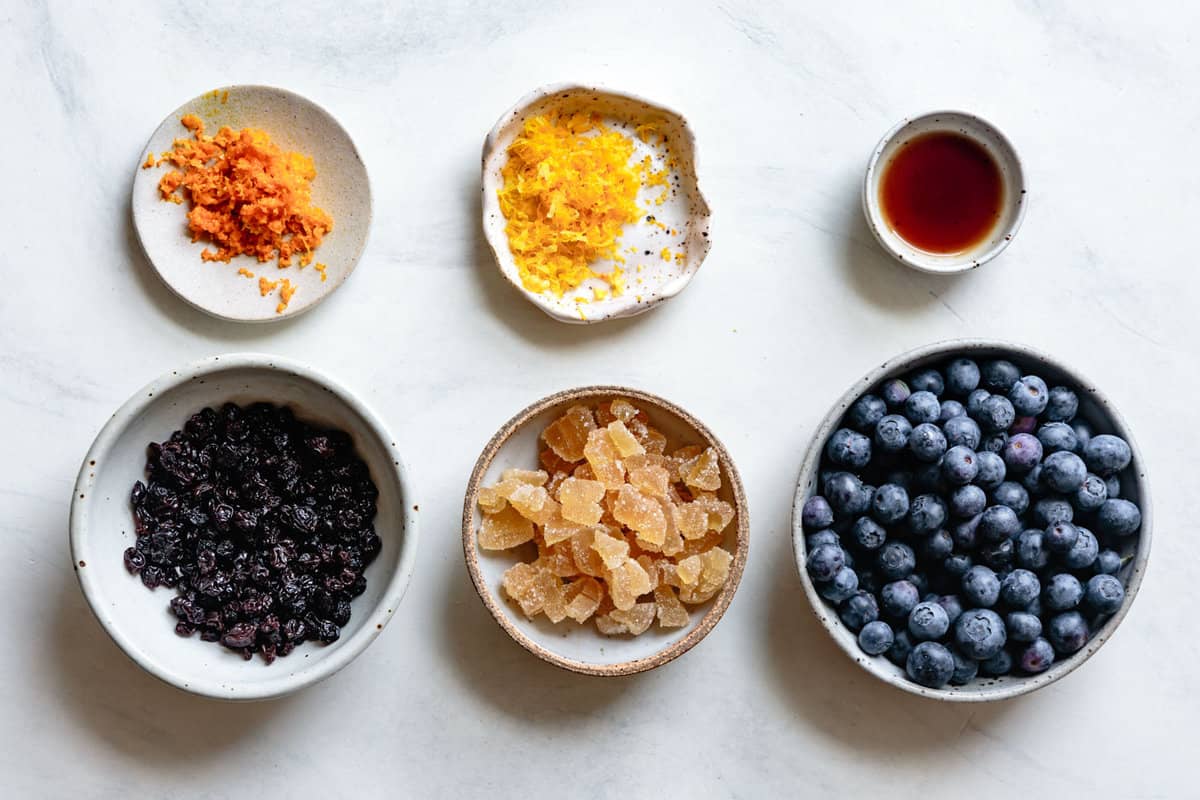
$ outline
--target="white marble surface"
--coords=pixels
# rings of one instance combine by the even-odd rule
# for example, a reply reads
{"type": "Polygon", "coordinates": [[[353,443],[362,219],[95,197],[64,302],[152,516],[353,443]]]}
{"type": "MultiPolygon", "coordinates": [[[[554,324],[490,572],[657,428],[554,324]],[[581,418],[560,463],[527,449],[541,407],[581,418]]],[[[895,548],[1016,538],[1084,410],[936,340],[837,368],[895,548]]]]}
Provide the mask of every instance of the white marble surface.
{"type": "Polygon", "coordinates": [[[1200,214],[1200,185],[1192,152],[1200,120],[1196,6],[1186,3],[829,4],[759,3],[289,3],[283,18],[240,3],[87,6],[11,1],[0,7],[2,176],[0,439],[0,640],[0,769],[6,797],[446,796],[755,797],[790,795],[920,797],[1195,797],[1197,613],[1194,504],[1197,291],[1192,239],[1200,214]],[[1155,484],[1157,532],[1147,582],[1124,626],[1089,664],[1057,685],[1017,701],[977,708],[945,707],[899,693],[851,667],[805,608],[788,547],[791,486],[812,428],[847,383],[890,354],[927,341],[969,334],[1026,340],[1071,361],[1108,391],[1138,434],[1155,484]],[[117,651],[86,610],[67,557],[67,501],[79,458],[109,413],[142,383],[185,361],[217,352],[254,349],[286,354],[332,371],[381,412],[402,444],[419,487],[424,526],[416,576],[401,610],[379,641],[342,674],[289,700],[237,707],[193,698],[156,683],[117,651]],[[683,659],[651,674],[616,681],[576,677],[540,663],[507,640],[471,591],[457,529],[465,479],[483,443],[511,413],[550,390],[589,382],[628,382],[671,397],[704,418],[733,451],[754,509],[751,556],[741,591],[715,633],[683,659]],[[702,180],[714,209],[714,251],[687,292],[643,318],[580,329],[558,325],[516,296],[493,270],[476,218],[480,144],[497,115],[531,87],[556,80],[596,81],[657,97],[687,112],[700,138],[702,180]],[[369,246],[351,281],[312,313],[274,327],[238,327],[194,313],[153,278],[130,230],[127,193],[146,138],[168,111],[204,89],[237,82],[284,85],[327,106],[354,135],[373,174],[376,214],[369,246]],[[969,109],[997,122],[1022,151],[1033,203],[1021,234],[999,261],[958,280],[921,276],[886,261],[861,222],[857,190],[866,157],[881,132],[907,113],[939,106],[969,109]]]}

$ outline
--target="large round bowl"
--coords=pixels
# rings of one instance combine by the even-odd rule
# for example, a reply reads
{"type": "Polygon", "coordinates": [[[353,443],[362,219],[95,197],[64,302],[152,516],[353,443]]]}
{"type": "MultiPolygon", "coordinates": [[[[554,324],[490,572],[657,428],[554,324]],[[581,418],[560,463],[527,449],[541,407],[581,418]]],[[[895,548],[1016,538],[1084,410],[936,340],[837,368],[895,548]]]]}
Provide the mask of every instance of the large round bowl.
{"type": "Polygon", "coordinates": [[[287,694],[322,680],[348,664],[376,638],[396,610],[412,575],[417,545],[416,503],[395,443],[377,417],[348,391],[309,367],[274,356],[251,354],[213,356],[170,372],[137,392],[106,423],[84,459],[74,490],[70,518],[70,540],[73,564],[84,594],[96,618],[121,649],[141,667],[166,682],[192,693],[227,700],[256,700],[287,694]],[[196,411],[228,402],[243,404],[261,401],[289,405],[301,420],[347,431],[379,491],[375,527],[382,541],[382,550],[366,570],[367,590],[352,602],[352,617],[338,641],[328,645],[308,642],[268,666],[260,657],[249,661],[216,643],[178,636],[168,604],[174,589],[149,590],[123,566],[123,551],[136,541],[129,497],[134,482],[144,480],[147,443],[164,441],[196,411]]]}
{"type": "Polygon", "coordinates": [[[863,669],[888,684],[918,695],[944,701],[975,702],[998,700],[1019,696],[1051,684],[1081,666],[1111,637],[1126,615],[1140,587],[1151,547],[1152,509],[1144,462],[1132,434],[1122,417],[1091,381],[1052,357],[1023,345],[991,340],[964,339],[934,343],[906,352],[874,368],[846,391],[820,423],[803,463],[795,496],[792,521],[794,553],[804,590],[815,615],[841,649],[863,669]],[[1051,385],[1068,385],[1076,390],[1080,402],[1078,416],[1091,423],[1098,432],[1117,434],[1128,442],[1134,455],[1130,466],[1121,474],[1121,496],[1138,504],[1143,517],[1139,534],[1125,543],[1126,555],[1133,556],[1119,574],[1127,590],[1123,606],[1094,633],[1083,649],[1037,675],[978,678],[967,685],[932,689],[913,683],[901,669],[882,656],[868,656],[859,648],[855,634],[845,626],[834,609],[818,593],[806,569],[806,544],[800,521],[803,503],[816,492],[822,454],[826,440],[838,427],[843,416],[858,397],[888,378],[901,376],[923,366],[936,364],[960,354],[977,359],[1005,358],[1017,365],[1024,372],[1037,372],[1051,385]]]}

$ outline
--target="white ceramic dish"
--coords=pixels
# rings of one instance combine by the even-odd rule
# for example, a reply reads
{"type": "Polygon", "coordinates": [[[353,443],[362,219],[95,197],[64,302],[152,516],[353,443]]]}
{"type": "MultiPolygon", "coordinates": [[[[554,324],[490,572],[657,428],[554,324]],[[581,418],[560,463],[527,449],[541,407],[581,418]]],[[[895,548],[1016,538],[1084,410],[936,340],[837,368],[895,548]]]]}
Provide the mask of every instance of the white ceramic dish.
{"type": "Polygon", "coordinates": [[[749,527],[748,506],[738,474],[727,451],[705,426],[682,409],[652,394],[624,387],[596,386],[564,391],[539,400],[508,421],[485,447],[469,480],[463,512],[463,545],[468,569],[479,596],[504,630],[518,643],[543,660],[574,672],[602,676],[633,674],[661,666],[688,651],[707,635],[724,614],[739,584],[748,551],[749,527]],[[627,398],[649,415],[651,423],[667,436],[671,449],[689,444],[713,447],[718,452],[722,473],[722,487],[717,496],[733,505],[737,515],[726,531],[724,545],[734,556],[726,586],[708,603],[688,607],[692,620],[686,628],[662,629],[656,624],[639,636],[602,636],[591,621],[580,626],[568,620],[555,625],[542,616],[529,620],[516,605],[506,599],[501,588],[503,573],[518,561],[519,550],[497,552],[480,550],[476,536],[482,517],[476,501],[480,487],[495,483],[506,468],[534,469],[538,464],[540,432],[567,408],[575,403],[592,404],[617,397],[627,398]]]}
{"type": "MultiPolygon", "coordinates": [[[[681,292],[701,266],[711,246],[709,231],[710,209],[697,183],[695,138],[684,116],[676,111],[631,94],[573,84],[557,84],[536,89],[503,114],[484,142],[482,173],[482,219],[484,231],[501,273],[519,292],[553,318],[567,323],[591,323],[645,312],[681,292]],[[496,194],[503,185],[502,170],[508,158],[507,150],[529,117],[554,111],[599,113],[607,124],[628,134],[635,147],[636,160],[649,155],[656,170],[662,169],[669,158],[675,161],[670,170],[670,191],[662,206],[653,201],[663,192],[661,187],[642,188],[638,204],[660,224],[654,224],[644,218],[625,228],[617,252],[625,258],[626,292],[600,300],[593,299],[593,288],[608,288],[602,280],[590,279],[560,299],[549,292],[533,293],[523,286],[505,234],[506,222],[496,194]],[[666,144],[644,142],[633,132],[637,125],[656,121],[667,138],[666,144]],[[684,257],[665,261],[660,257],[664,247],[684,257]],[[589,298],[587,303],[576,302],[576,298],[589,298]]],[[[609,261],[591,265],[597,273],[608,273],[617,265],[609,261]]]]}
{"type": "Polygon", "coordinates": [[[976,702],[1004,699],[1022,695],[1055,682],[1085,663],[1112,635],[1131,607],[1147,567],[1153,523],[1151,501],[1144,460],[1124,420],[1095,385],[1067,366],[1049,356],[1026,346],[997,341],[966,339],[935,343],[901,354],[870,371],[840,398],[817,428],[801,469],[793,506],[793,546],[800,577],[812,610],[840,648],[863,669],[886,683],[918,695],[946,701],[976,702]],[[1127,440],[1133,452],[1133,461],[1121,477],[1121,496],[1138,503],[1143,517],[1139,535],[1126,542],[1124,555],[1134,556],[1119,574],[1126,587],[1125,604],[1094,634],[1083,649],[1036,676],[981,677],[965,686],[950,686],[940,689],[927,688],[910,681],[903,670],[881,656],[868,656],[859,649],[856,635],[843,624],[834,608],[819,596],[806,568],[807,553],[800,518],[803,503],[816,492],[821,459],[826,440],[836,430],[844,414],[859,397],[883,380],[938,363],[960,354],[977,359],[1007,358],[1024,371],[1037,372],[1051,385],[1074,386],[1080,401],[1079,416],[1093,424],[1097,432],[1110,432],[1127,440]]]}
{"type": "Polygon", "coordinates": [[[227,700],[252,700],[280,696],[312,684],[343,668],[375,639],[396,610],[413,572],[417,543],[417,505],[396,445],[378,418],[348,391],[309,367],[270,355],[232,354],[204,359],[162,376],[133,395],[104,426],[83,461],[72,498],[70,525],[71,558],[84,594],[97,619],[122,650],[147,671],[166,682],[192,693],[227,700]],[[123,566],[123,553],[135,540],[129,497],[134,482],[144,478],[147,444],[164,440],[198,410],[232,401],[241,404],[265,400],[291,406],[302,419],[349,432],[379,491],[375,526],[384,546],[366,572],[367,590],[352,602],[352,618],[338,641],[328,645],[307,643],[269,665],[259,658],[248,661],[218,644],[177,636],[168,604],[175,593],[172,589],[149,590],[123,566]]]}
{"type": "Polygon", "coordinates": [[[311,308],[339,287],[354,269],[365,247],[372,216],[371,192],[366,168],[351,138],[332,115],[311,101],[278,87],[229,86],[194,98],[167,116],[142,151],[133,183],[131,203],[135,229],[146,255],[163,281],[182,299],[197,308],[222,319],[246,322],[269,322],[293,317],[311,308]],[[180,124],[180,118],[190,113],[201,117],[210,136],[221,126],[261,128],[283,150],[300,152],[313,158],[317,174],[312,183],[313,203],[333,216],[333,228],[315,252],[314,264],[326,264],[325,281],[313,266],[300,269],[296,258],[290,268],[279,269],[275,261],[261,263],[252,256],[238,256],[228,263],[202,261],[200,254],[209,244],[204,241],[193,242],[187,228],[188,202],[181,205],[161,200],[157,184],[170,165],[142,168],[148,151],[159,156],[170,149],[175,138],[190,138],[191,133],[180,124]],[[278,290],[261,297],[258,286],[258,276],[274,281],[285,278],[298,288],[285,310],[277,314],[278,290]],[[257,276],[251,280],[237,272],[243,267],[257,276]]]}
{"type": "Polygon", "coordinates": [[[871,155],[863,182],[862,203],[867,223],[880,245],[887,253],[908,266],[927,273],[948,274],[969,271],[989,261],[1002,252],[1018,231],[1024,217],[1028,201],[1023,167],[1015,149],[1007,138],[992,124],[974,115],[957,111],[936,111],[904,119],[885,134],[871,155]],[[897,234],[888,224],[881,210],[879,191],[882,175],[890,161],[907,142],[922,134],[946,131],[955,132],[970,138],[986,149],[1000,169],[1004,194],[1001,213],[987,238],[968,250],[952,254],[935,254],[915,248],[897,234]]]}

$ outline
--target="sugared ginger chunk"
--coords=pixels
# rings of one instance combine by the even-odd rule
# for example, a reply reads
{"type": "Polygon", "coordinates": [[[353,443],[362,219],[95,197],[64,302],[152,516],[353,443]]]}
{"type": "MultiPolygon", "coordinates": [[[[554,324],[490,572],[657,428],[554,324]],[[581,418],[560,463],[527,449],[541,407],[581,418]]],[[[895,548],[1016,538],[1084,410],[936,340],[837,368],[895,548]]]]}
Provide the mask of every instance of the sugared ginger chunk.
{"type": "Polygon", "coordinates": [[[662,546],[666,535],[666,519],[662,508],[657,499],[643,494],[631,485],[625,484],[619,491],[613,509],[613,515],[621,523],[637,533],[639,539],[656,546],[662,546]]]}
{"type": "Polygon", "coordinates": [[[609,436],[621,457],[626,458],[632,456],[645,454],[645,449],[628,429],[622,421],[616,419],[607,426],[609,436]]]}
{"type": "Polygon", "coordinates": [[[543,433],[542,438],[553,452],[565,461],[574,462],[581,460],[584,456],[584,449],[590,432],[597,428],[593,413],[585,407],[577,405],[569,408],[563,416],[548,426],[543,433]]]}
{"type": "Polygon", "coordinates": [[[559,488],[558,498],[562,508],[561,512],[564,519],[583,525],[595,525],[599,523],[603,511],[599,503],[605,494],[605,485],[597,481],[569,477],[564,480],[559,488]]]}
{"type": "Polygon", "coordinates": [[[633,607],[638,597],[650,591],[651,584],[649,575],[637,561],[626,558],[617,568],[611,568],[606,576],[609,588],[610,595],[616,608],[622,610],[627,610],[633,607]]]}
{"type": "Polygon", "coordinates": [[[680,469],[680,475],[686,485],[691,488],[708,491],[717,491],[721,486],[719,460],[714,449],[710,447],[694,458],[684,462],[680,469]]]}
{"type": "Polygon", "coordinates": [[[532,522],[519,514],[515,509],[508,507],[497,513],[491,514],[485,513],[480,529],[478,539],[480,547],[486,550],[506,550],[534,539],[534,530],[532,522]]]}
{"type": "Polygon", "coordinates": [[[602,483],[606,489],[617,490],[624,484],[625,470],[618,451],[607,429],[596,429],[589,434],[584,450],[584,455],[596,479],[602,483]]]}

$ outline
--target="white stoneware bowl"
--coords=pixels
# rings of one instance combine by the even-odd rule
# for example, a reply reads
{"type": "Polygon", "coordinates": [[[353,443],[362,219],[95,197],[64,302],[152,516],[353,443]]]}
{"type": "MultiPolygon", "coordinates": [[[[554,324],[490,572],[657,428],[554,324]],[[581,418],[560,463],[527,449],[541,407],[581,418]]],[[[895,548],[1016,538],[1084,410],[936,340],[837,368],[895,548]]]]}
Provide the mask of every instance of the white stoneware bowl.
{"type": "Polygon", "coordinates": [[[722,617],[739,585],[748,551],[749,527],[748,506],[738,473],[726,449],[704,425],[682,409],[655,395],[626,387],[594,386],[563,391],[539,400],[505,423],[484,449],[470,477],[465,498],[462,527],[463,545],[468,570],[479,596],[499,624],[517,643],[547,662],[572,671],[599,676],[627,675],[658,667],[682,655],[703,639],[722,617]],[[689,607],[691,624],[680,629],[661,629],[656,623],[639,636],[606,636],[598,632],[592,620],[580,625],[568,620],[553,625],[543,614],[530,621],[502,592],[502,574],[519,560],[520,549],[499,552],[482,550],[477,543],[477,533],[483,518],[477,504],[479,488],[497,483],[503,471],[510,468],[539,469],[539,437],[544,428],[570,406],[578,403],[590,405],[618,397],[628,399],[649,415],[651,423],[668,437],[668,450],[690,444],[713,447],[719,455],[722,483],[718,496],[735,507],[736,517],[727,530],[724,545],[734,556],[726,586],[708,603],[689,607]]]}
{"type": "Polygon", "coordinates": [[[153,675],[191,693],[227,700],[250,700],[277,697],[311,685],[344,667],[373,641],[395,612],[412,575],[417,547],[417,506],[396,445],[377,417],[348,391],[311,368],[270,355],[232,354],[207,358],[166,374],[135,393],[106,423],[83,461],[73,494],[70,518],[70,539],[73,565],[85,596],[98,621],[126,654],[153,675]],[[165,587],[150,591],[123,564],[123,551],[136,541],[129,497],[134,481],[145,479],[146,445],[165,440],[196,411],[228,402],[243,404],[264,401],[291,406],[300,419],[349,432],[379,491],[375,524],[383,549],[366,571],[367,591],[352,602],[352,617],[338,641],[325,645],[308,642],[269,666],[258,656],[249,661],[216,643],[178,636],[168,604],[176,592],[165,587]]]}
{"type": "Polygon", "coordinates": [[[957,111],[936,111],[904,119],[886,133],[872,152],[863,182],[862,203],[867,223],[878,242],[887,253],[908,266],[923,272],[938,274],[953,274],[977,268],[1000,254],[1016,234],[1023,220],[1028,202],[1025,178],[1021,162],[1011,142],[992,124],[974,115],[957,111]],[[880,182],[889,162],[904,145],[915,137],[931,132],[955,132],[974,140],[991,155],[1001,172],[1004,193],[1001,215],[985,239],[966,251],[950,254],[932,253],[913,247],[890,227],[882,211],[879,198],[880,182]]]}
{"type": "MultiPolygon", "coordinates": [[[[632,94],[573,84],[557,84],[536,89],[503,114],[484,142],[482,172],[482,221],[485,235],[501,273],[519,292],[553,318],[567,323],[591,323],[643,313],[681,292],[701,266],[711,246],[709,231],[710,210],[697,181],[695,136],[681,113],[632,94]],[[506,221],[496,194],[503,185],[502,170],[509,157],[507,151],[528,118],[557,110],[565,113],[592,112],[601,115],[605,124],[628,135],[635,147],[636,160],[649,155],[656,170],[662,169],[668,159],[673,159],[669,181],[671,190],[662,206],[653,202],[662,192],[661,187],[642,188],[637,203],[659,224],[642,217],[636,224],[627,225],[619,241],[618,253],[627,261],[622,265],[628,282],[624,294],[595,301],[592,288],[606,288],[605,282],[591,278],[559,299],[550,292],[535,293],[524,288],[505,233],[506,221]],[[667,142],[643,142],[635,133],[636,126],[653,120],[667,136],[667,142]],[[660,256],[665,247],[684,258],[665,261],[660,256]],[[576,302],[576,298],[589,298],[587,303],[576,302]]],[[[617,264],[607,261],[590,265],[597,273],[609,273],[617,264]]]]}
{"type": "Polygon", "coordinates": [[[168,287],[192,306],[222,319],[246,322],[268,322],[290,318],[313,307],[342,284],[354,269],[366,244],[372,216],[371,192],[367,171],[354,142],[333,116],[311,101],[283,89],[248,85],[223,88],[201,95],[172,112],[155,131],[140,156],[133,183],[131,205],[136,232],[149,261],[168,287]],[[174,139],[192,137],[179,120],[188,113],[198,115],[205,123],[205,133],[212,136],[220,126],[262,128],[281,149],[311,156],[317,173],[312,185],[313,203],[333,216],[333,228],[316,250],[313,265],[301,269],[295,257],[292,266],[281,270],[274,261],[260,263],[254,256],[237,256],[229,263],[201,261],[200,252],[211,245],[204,241],[193,242],[187,228],[188,202],[181,205],[161,200],[157,183],[172,165],[142,168],[148,151],[157,157],[171,149],[174,139]],[[278,290],[260,296],[258,276],[274,281],[286,277],[297,289],[286,309],[277,314],[278,290]],[[256,275],[251,280],[237,272],[242,267],[256,275]],[[318,263],[326,264],[325,278],[313,267],[318,263]]]}
{"type": "Polygon", "coordinates": [[[1125,617],[1139,589],[1149,558],[1153,523],[1151,501],[1144,461],[1127,425],[1109,401],[1090,381],[1058,360],[1026,346],[993,340],[962,339],[935,343],[898,355],[870,371],[839,399],[817,429],[800,471],[793,509],[793,545],[798,571],[812,610],[840,648],[863,669],[887,683],[917,695],[945,701],[974,702],[1005,699],[1025,694],[1055,682],[1080,666],[1108,640],[1125,617]],[[977,359],[1003,358],[1012,361],[1024,372],[1035,372],[1045,378],[1049,385],[1065,385],[1076,390],[1080,403],[1078,416],[1093,425],[1097,433],[1112,433],[1128,441],[1134,455],[1130,466],[1121,474],[1121,497],[1137,502],[1143,516],[1139,534],[1126,540],[1123,555],[1132,557],[1118,575],[1125,585],[1126,595],[1123,606],[1104,623],[1080,651],[1052,665],[1046,672],[1033,676],[979,677],[968,685],[931,689],[912,682],[902,670],[882,656],[868,656],[858,647],[856,634],[843,625],[835,608],[821,597],[807,572],[805,535],[800,524],[803,503],[816,492],[822,454],[828,437],[837,429],[844,414],[860,396],[887,379],[903,375],[922,367],[937,364],[959,355],[977,359]]]}

